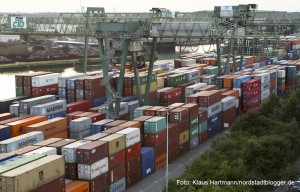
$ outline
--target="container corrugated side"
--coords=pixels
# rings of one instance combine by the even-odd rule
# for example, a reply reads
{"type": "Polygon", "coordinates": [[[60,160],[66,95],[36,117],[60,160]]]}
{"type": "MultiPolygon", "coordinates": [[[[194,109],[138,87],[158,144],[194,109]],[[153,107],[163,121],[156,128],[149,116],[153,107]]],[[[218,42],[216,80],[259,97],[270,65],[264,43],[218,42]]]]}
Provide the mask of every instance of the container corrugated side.
{"type": "Polygon", "coordinates": [[[96,162],[91,165],[85,164],[78,164],[78,178],[81,179],[86,180],[90,180],[95,178],[100,175],[105,173],[108,172],[109,168],[108,161],[108,157],[106,157],[96,162]]]}
{"type": "Polygon", "coordinates": [[[56,99],[55,95],[45,95],[47,96],[42,96],[34,98],[24,100],[20,101],[20,115],[24,114],[28,114],[30,113],[30,109],[31,107],[36,105],[50,102],[55,101],[56,101],[56,99]]]}
{"type": "Polygon", "coordinates": [[[57,149],[53,147],[41,147],[41,148],[34,150],[30,152],[24,154],[24,156],[29,156],[35,154],[50,155],[57,155],[57,149]]]}
{"type": "Polygon", "coordinates": [[[58,77],[62,76],[61,75],[60,73],[53,73],[49,74],[37,76],[32,77],[32,87],[40,87],[56,84],[58,84],[58,77]]]}
{"type": "Polygon", "coordinates": [[[0,142],[0,153],[5,153],[14,151],[18,149],[20,149],[27,146],[32,145],[43,140],[44,140],[44,136],[43,132],[39,131],[34,131],[36,132],[32,132],[24,134],[23,135],[8,139],[0,142]]]}
{"type": "Polygon", "coordinates": [[[108,142],[109,146],[109,156],[110,156],[120,151],[125,149],[125,136],[123,135],[116,134],[112,134],[108,136],[100,139],[101,141],[105,141],[108,142]]]}
{"type": "Polygon", "coordinates": [[[0,184],[2,191],[29,191],[47,183],[65,174],[65,170],[64,159],[62,156],[52,155],[53,156],[48,156],[25,165],[5,173],[0,176],[0,184]]]}
{"type": "Polygon", "coordinates": [[[66,156],[65,157],[66,164],[67,163],[76,163],[77,159],[77,148],[91,142],[92,141],[80,140],[79,141],[72,143],[68,145],[62,147],[61,151],[62,155],[66,156]]]}
{"type": "Polygon", "coordinates": [[[66,105],[67,105],[65,100],[56,100],[58,101],[54,101],[43,104],[35,105],[37,106],[32,106],[30,109],[30,114],[33,115],[42,115],[46,116],[62,112],[66,111],[66,105]]]}
{"type": "Polygon", "coordinates": [[[116,132],[116,134],[121,134],[125,135],[126,148],[127,147],[129,147],[141,141],[141,137],[140,130],[139,128],[128,128],[124,129],[120,131],[116,132]]]}

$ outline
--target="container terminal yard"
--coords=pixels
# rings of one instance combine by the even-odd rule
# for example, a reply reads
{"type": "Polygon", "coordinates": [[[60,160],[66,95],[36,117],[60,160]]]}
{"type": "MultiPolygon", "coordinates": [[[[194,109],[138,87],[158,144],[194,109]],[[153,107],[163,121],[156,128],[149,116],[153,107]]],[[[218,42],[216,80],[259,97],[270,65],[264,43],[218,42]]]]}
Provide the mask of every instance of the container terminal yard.
{"type": "MultiPolygon", "coordinates": [[[[1,73],[30,69],[34,71],[18,73],[14,75],[16,97],[0,99],[0,191],[7,192],[60,192],[72,192],[171,191],[175,191],[173,185],[169,188],[169,166],[183,164],[190,161],[209,148],[213,141],[230,135],[232,126],[238,124],[240,119],[256,112],[277,95],[279,99],[284,99],[288,93],[300,86],[300,12],[268,11],[259,10],[257,4],[242,4],[231,6],[214,6],[213,10],[192,12],[173,12],[163,8],[153,8],[146,12],[125,13],[107,12],[102,7],[88,7],[84,13],[37,14],[4,14],[0,16],[0,38],[15,38],[0,43],[0,65],[1,73]],[[51,72],[51,68],[65,68],[76,65],[78,70],[77,74],[67,75],[58,72],[51,72]],[[158,55],[179,50],[178,56],[170,61],[161,60],[158,55]],[[186,47],[193,52],[181,53],[186,47]],[[203,48],[203,52],[198,51],[199,46],[203,48]]],[[[183,169],[170,178],[174,179],[185,171],[183,169]]],[[[263,188],[259,191],[271,191],[263,188]]]]}

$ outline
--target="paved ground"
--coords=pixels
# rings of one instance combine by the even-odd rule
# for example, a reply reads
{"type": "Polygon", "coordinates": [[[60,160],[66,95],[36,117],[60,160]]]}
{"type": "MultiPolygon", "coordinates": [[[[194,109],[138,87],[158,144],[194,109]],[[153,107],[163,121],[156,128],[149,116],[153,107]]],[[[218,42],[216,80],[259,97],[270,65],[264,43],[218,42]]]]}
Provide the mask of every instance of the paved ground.
{"type": "MultiPolygon", "coordinates": [[[[169,179],[171,179],[175,178],[180,175],[185,171],[186,165],[192,164],[191,163],[194,158],[199,156],[205,152],[206,150],[210,148],[213,142],[214,141],[219,138],[225,135],[224,131],[223,131],[203,144],[202,144],[195,149],[185,154],[171,164],[169,164],[169,179]]],[[[162,190],[165,186],[165,172],[166,172],[165,168],[159,170],[145,179],[142,180],[138,183],[127,190],[125,191],[128,192],[157,192],[162,191],[162,190]]]]}

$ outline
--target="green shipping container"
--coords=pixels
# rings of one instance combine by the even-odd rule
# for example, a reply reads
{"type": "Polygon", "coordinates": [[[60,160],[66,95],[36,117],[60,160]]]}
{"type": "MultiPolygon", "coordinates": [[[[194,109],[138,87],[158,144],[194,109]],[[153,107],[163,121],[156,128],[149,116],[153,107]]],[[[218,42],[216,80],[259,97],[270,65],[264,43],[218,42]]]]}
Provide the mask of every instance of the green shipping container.
{"type": "Polygon", "coordinates": [[[21,157],[20,158],[13,161],[9,162],[6,164],[0,166],[0,175],[7,172],[29,163],[37,160],[42,158],[46,156],[45,154],[32,154],[32,155],[21,157]]]}
{"type": "Polygon", "coordinates": [[[198,129],[198,125],[195,126],[189,129],[189,134],[190,140],[194,138],[198,137],[199,133],[198,129]]]}
{"type": "Polygon", "coordinates": [[[147,133],[156,134],[166,129],[166,118],[164,117],[154,117],[149,119],[144,122],[144,133],[147,133]]]}
{"type": "Polygon", "coordinates": [[[205,121],[199,124],[199,134],[200,134],[207,130],[208,124],[207,126],[207,121],[205,121]]]}
{"type": "MultiPolygon", "coordinates": [[[[141,75],[140,77],[139,75],[140,84],[142,85],[146,84],[147,80],[147,75],[141,75]]],[[[151,80],[151,82],[156,82],[157,80],[157,74],[151,74],[151,78],[150,76],[151,80]]]]}
{"type": "Polygon", "coordinates": [[[16,96],[18,97],[19,96],[23,96],[23,87],[21,86],[16,86],[16,96]]]}
{"type": "Polygon", "coordinates": [[[187,82],[187,79],[186,74],[173,74],[175,75],[168,76],[167,79],[167,86],[174,87],[178,86],[179,85],[183,84],[187,82]]]}
{"type": "Polygon", "coordinates": [[[206,67],[205,69],[204,67],[205,74],[213,75],[218,76],[219,75],[219,71],[218,67],[206,67]]]}
{"type": "Polygon", "coordinates": [[[198,115],[190,117],[190,119],[189,128],[193,127],[198,126],[198,115]]]}

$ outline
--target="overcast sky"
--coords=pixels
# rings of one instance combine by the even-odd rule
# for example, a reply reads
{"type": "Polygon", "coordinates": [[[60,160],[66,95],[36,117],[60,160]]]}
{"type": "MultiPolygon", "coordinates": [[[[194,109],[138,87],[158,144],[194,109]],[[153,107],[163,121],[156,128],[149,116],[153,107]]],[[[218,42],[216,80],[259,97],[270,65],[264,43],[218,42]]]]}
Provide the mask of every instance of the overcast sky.
{"type": "Polygon", "coordinates": [[[0,12],[9,12],[13,13],[20,12],[30,12],[28,13],[37,12],[78,12],[80,9],[80,5],[87,7],[104,7],[107,12],[147,12],[153,7],[167,8],[172,11],[182,11],[180,12],[189,11],[212,10],[214,6],[230,5],[247,4],[258,4],[258,10],[267,10],[286,11],[293,12],[295,11],[300,12],[300,0],[251,0],[247,1],[243,0],[0,0],[1,4],[0,8],[0,12]]]}

